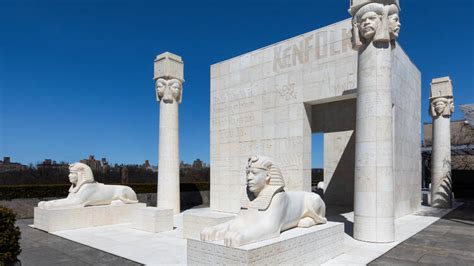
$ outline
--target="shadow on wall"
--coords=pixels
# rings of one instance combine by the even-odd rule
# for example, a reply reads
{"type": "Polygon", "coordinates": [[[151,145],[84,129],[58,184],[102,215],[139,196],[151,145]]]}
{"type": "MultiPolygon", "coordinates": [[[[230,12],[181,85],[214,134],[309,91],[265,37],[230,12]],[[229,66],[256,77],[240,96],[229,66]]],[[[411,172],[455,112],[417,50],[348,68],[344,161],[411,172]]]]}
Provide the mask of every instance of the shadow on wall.
{"type": "Polygon", "coordinates": [[[329,184],[325,184],[326,188],[324,194],[324,199],[327,205],[334,205],[345,206],[349,207],[351,212],[353,209],[354,186],[355,148],[355,131],[351,136],[349,141],[336,167],[329,184]]]}
{"type": "Polygon", "coordinates": [[[209,189],[205,190],[202,190],[202,188],[199,188],[198,185],[190,183],[184,184],[182,182],[181,186],[180,201],[180,205],[181,211],[192,208],[193,207],[205,204],[209,205],[209,189]]]}

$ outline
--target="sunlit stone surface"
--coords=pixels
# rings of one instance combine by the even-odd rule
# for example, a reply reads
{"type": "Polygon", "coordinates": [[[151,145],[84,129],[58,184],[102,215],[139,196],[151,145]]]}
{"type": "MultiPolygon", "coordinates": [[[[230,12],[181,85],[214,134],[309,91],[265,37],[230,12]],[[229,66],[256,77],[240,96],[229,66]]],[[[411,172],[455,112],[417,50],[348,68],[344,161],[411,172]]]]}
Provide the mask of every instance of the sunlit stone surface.
{"type": "Polygon", "coordinates": [[[433,137],[431,163],[431,206],[441,208],[452,208],[452,190],[451,167],[451,143],[450,120],[451,115],[454,111],[452,86],[452,82],[449,77],[435,78],[431,81],[430,100],[430,105],[429,112],[433,119],[432,134],[433,137]]]}
{"type": "Polygon", "coordinates": [[[183,72],[183,62],[180,57],[168,52],[166,52],[157,56],[154,62],[154,77],[156,88],[156,98],[160,103],[159,140],[158,184],[157,195],[157,206],[163,208],[168,208],[173,209],[174,215],[180,212],[179,168],[179,129],[178,108],[182,98],[182,85],[184,81],[183,72]]]}

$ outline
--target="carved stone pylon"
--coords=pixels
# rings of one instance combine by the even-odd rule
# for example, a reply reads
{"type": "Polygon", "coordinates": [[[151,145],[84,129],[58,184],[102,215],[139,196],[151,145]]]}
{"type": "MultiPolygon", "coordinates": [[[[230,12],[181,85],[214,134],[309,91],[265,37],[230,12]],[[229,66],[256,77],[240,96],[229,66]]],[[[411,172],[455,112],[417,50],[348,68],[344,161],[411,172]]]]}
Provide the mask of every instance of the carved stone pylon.
{"type": "Polygon", "coordinates": [[[352,43],[354,49],[358,51],[358,72],[355,152],[354,195],[354,238],[364,241],[373,242],[394,242],[394,210],[393,147],[393,139],[391,83],[392,51],[400,29],[398,0],[352,0],[349,12],[353,17],[352,43]]]}
{"type": "Polygon", "coordinates": [[[160,103],[159,140],[158,184],[157,195],[157,206],[164,208],[173,209],[175,215],[180,212],[179,166],[180,162],[179,157],[179,120],[178,107],[181,102],[183,78],[183,62],[180,57],[168,52],[166,52],[157,56],[154,62],[154,78],[156,86],[156,98],[160,103]]]}
{"type": "Polygon", "coordinates": [[[449,77],[435,78],[431,81],[430,98],[430,105],[429,112],[432,117],[432,137],[433,135],[431,162],[431,206],[441,208],[452,208],[452,190],[451,167],[451,146],[450,117],[454,110],[452,87],[452,83],[449,77]]]}

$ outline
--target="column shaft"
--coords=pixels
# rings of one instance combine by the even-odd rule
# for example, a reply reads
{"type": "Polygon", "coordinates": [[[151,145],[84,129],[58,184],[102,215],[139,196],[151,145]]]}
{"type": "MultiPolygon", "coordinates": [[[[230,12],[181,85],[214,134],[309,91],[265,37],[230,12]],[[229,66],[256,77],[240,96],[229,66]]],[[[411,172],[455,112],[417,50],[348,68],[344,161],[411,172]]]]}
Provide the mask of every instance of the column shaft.
{"type": "Polygon", "coordinates": [[[354,220],[354,238],[364,241],[373,242],[394,242],[394,213],[393,194],[394,184],[392,171],[393,165],[393,144],[391,78],[391,63],[392,51],[390,43],[377,44],[371,42],[366,47],[362,47],[359,51],[358,68],[358,86],[355,149],[354,220]]]}
{"type": "Polygon", "coordinates": [[[433,117],[433,125],[432,129],[433,135],[432,151],[431,166],[431,206],[441,208],[450,208],[452,203],[452,198],[451,193],[452,189],[451,170],[451,159],[450,118],[441,115],[437,117],[433,117]]]}
{"type": "Polygon", "coordinates": [[[180,183],[179,176],[179,135],[178,112],[178,104],[176,101],[172,103],[165,103],[164,101],[160,101],[160,115],[159,138],[159,153],[158,176],[157,207],[168,208],[173,209],[175,214],[180,213],[180,192],[179,187],[180,183]]]}

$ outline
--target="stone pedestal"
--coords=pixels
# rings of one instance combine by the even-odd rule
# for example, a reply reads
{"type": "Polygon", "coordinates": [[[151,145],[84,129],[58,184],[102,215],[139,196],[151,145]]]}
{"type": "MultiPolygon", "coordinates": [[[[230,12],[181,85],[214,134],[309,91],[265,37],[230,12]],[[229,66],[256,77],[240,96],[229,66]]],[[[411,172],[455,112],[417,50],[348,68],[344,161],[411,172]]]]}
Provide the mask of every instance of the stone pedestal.
{"type": "Polygon", "coordinates": [[[451,167],[451,150],[450,117],[454,109],[452,97],[452,85],[449,77],[441,78],[433,79],[431,83],[430,114],[433,119],[432,132],[433,140],[432,145],[431,168],[431,206],[441,208],[452,208],[452,190],[451,167]]]}
{"type": "Polygon", "coordinates": [[[125,223],[130,223],[132,220],[132,211],[146,207],[146,204],[142,203],[138,203],[134,204],[129,204],[114,206],[110,205],[85,207],[68,209],[55,209],[51,210],[41,209],[37,207],[34,208],[34,227],[38,229],[50,232],[83,228],[99,226],[110,225],[125,223]]]}
{"type": "Polygon", "coordinates": [[[173,210],[153,207],[147,207],[145,208],[140,208],[132,210],[132,228],[140,230],[154,233],[173,230],[173,210]]]}
{"type": "Polygon", "coordinates": [[[173,209],[174,214],[178,214],[180,210],[179,169],[179,131],[178,106],[181,101],[183,77],[183,62],[179,56],[167,52],[157,56],[154,63],[154,79],[156,83],[156,96],[160,104],[159,141],[158,183],[157,196],[157,206],[163,208],[169,208],[173,209]]]}
{"type": "Polygon", "coordinates": [[[328,223],[307,228],[296,228],[283,232],[280,237],[242,246],[237,248],[233,248],[223,245],[223,241],[213,242],[203,242],[198,240],[188,239],[187,244],[187,264],[192,265],[299,265],[308,264],[315,265],[319,265],[343,253],[344,249],[344,225],[341,223],[329,222],[328,223]]]}
{"type": "Polygon", "coordinates": [[[183,213],[183,238],[200,240],[200,233],[205,227],[212,226],[234,219],[236,215],[234,214],[225,213],[212,211],[207,208],[205,209],[194,209],[187,211],[183,213]]]}

